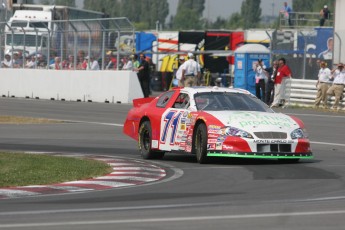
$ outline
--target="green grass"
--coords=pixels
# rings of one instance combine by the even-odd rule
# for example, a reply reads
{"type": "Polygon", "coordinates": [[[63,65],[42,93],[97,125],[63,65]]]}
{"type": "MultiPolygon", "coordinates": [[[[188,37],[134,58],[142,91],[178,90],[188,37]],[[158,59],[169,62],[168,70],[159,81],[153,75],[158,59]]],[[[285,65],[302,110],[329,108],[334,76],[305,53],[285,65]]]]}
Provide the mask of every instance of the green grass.
{"type": "Polygon", "coordinates": [[[63,182],[83,179],[87,179],[98,176],[104,175],[111,172],[111,166],[110,166],[103,162],[89,159],[81,159],[69,157],[53,156],[38,154],[10,153],[6,153],[0,152],[0,187],[20,186],[31,185],[42,185],[63,182]]]}

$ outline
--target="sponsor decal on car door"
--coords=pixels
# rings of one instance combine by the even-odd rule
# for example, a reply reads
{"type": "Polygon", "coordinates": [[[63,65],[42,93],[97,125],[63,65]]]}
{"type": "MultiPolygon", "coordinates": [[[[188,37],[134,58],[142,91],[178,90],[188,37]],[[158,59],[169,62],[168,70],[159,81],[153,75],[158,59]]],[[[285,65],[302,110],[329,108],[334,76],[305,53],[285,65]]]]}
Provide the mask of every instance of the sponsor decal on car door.
{"type": "Polygon", "coordinates": [[[183,109],[179,109],[173,108],[174,109],[169,109],[164,112],[161,119],[161,129],[160,138],[159,142],[160,142],[159,148],[162,150],[180,150],[184,149],[187,138],[187,130],[190,124],[187,120],[188,115],[188,111],[183,109]]]}

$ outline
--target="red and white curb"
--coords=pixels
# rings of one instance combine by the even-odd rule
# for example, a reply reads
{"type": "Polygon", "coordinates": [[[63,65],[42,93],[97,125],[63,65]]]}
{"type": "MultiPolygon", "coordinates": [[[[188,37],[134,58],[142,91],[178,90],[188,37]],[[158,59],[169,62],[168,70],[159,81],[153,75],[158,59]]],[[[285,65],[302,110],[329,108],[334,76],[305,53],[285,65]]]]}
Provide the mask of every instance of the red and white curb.
{"type": "Polygon", "coordinates": [[[103,161],[112,166],[113,170],[111,173],[100,177],[84,180],[66,182],[48,185],[37,185],[14,187],[0,188],[0,199],[16,198],[21,197],[55,194],[78,192],[84,192],[102,190],[121,187],[127,187],[156,181],[160,180],[166,176],[166,171],[160,167],[139,160],[119,158],[115,158],[103,156],[101,157],[96,156],[90,158],[93,159],[103,161]]]}

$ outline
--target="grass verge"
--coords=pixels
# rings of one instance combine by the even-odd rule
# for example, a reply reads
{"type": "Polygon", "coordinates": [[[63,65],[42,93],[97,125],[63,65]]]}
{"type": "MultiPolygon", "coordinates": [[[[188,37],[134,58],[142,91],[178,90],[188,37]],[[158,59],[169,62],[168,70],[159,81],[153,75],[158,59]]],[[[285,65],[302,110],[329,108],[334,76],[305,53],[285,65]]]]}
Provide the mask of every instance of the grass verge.
{"type": "Polygon", "coordinates": [[[111,172],[112,168],[104,162],[87,159],[81,159],[69,157],[53,156],[37,154],[11,153],[0,152],[0,187],[20,186],[31,185],[43,185],[90,178],[107,174],[111,172]]]}
{"type": "Polygon", "coordinates": [[[0,115],[0,124],[45,124],[58,123],[62,123],[63,121],[54,120],[50,119],[42,118],[24,117],[18,116],[8,116],[0,115]]]}

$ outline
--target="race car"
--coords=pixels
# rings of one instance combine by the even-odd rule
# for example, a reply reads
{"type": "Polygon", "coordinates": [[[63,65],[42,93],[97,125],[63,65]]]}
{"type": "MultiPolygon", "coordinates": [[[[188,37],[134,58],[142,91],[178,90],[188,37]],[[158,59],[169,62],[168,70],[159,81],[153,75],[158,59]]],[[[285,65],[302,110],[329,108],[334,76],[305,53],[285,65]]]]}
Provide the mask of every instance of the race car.
{"type": "Polygon", "coordinates": [[[198,163],[206,163],[212,157],[262,158],[273,159],[279,159],[291,162],[296,162],[301,159],[311,159],[313,156],[305,126],[301,120],[295,117],[275,112],[247,90],[221,87],[186,87],[184,88],[174,88],[155,98],[142,98],[133,100],[133,107],[128,113],[123,129],[124,133],[138,141],[140,155],[145,159],[155,159],[162,158],[166,152],[180,151],[195,155],[198,163]]]}

